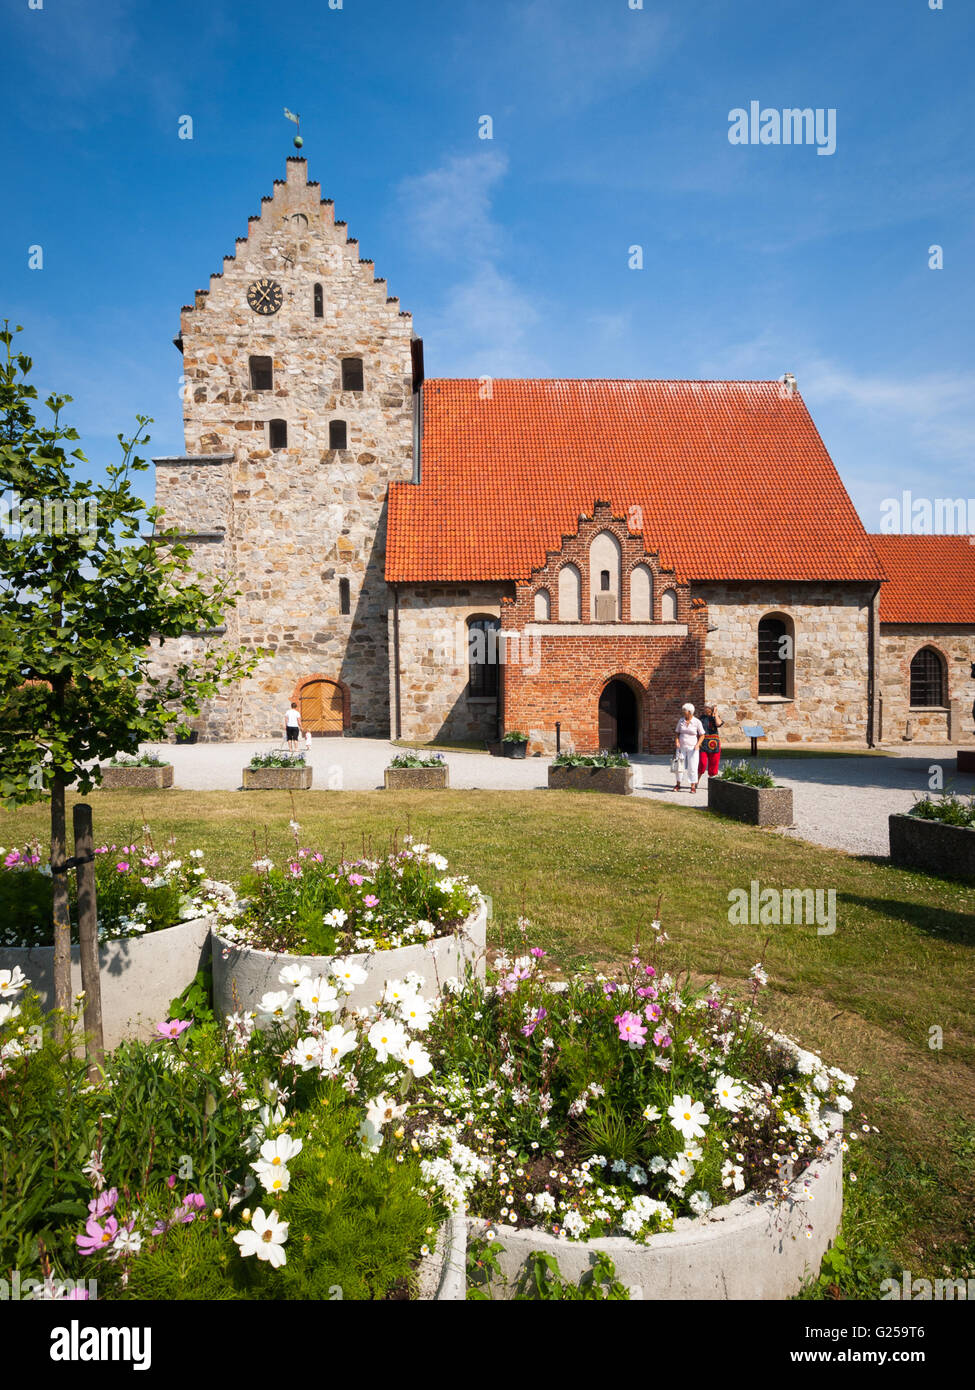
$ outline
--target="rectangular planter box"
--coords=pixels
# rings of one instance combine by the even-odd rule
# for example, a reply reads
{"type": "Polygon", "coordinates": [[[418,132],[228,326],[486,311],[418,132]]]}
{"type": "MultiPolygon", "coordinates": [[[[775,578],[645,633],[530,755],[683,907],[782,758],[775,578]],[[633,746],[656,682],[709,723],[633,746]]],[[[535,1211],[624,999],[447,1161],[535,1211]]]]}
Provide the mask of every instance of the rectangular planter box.
{"type": "Polygon", "coordinates": [[[449,787],[448,767],[444,765],[440,767],[399,768],[387,767],[384,771],[384,783],[386,789],[397,790],[407,790],[440,789],[449,787]]]}
{"type": "Polygon", "coordinates": [[[501,745],[502,751],[502,755],[508,758],[519,759],[525,759],[527,750],[527,742],[502,741],[501,745]]]}
{"type": "Polygon", "coordinates": [[[550,766],[548,770],[548,788],[566,790],[570,789],[627,795],[633,792],[633,766],[622,767],[550,766]]]}
{"type": "Polygon", "coordinates": [[[285,790],[308,789],[312,786],[312,769],[309,765],[302,767],[272,767],[255,769],[245,768],[242,773],[242,787],[246,790],[285,790]]]}
{"type": "Polygon", "coordinates": [[[957,772],[962,773],[975,774],[975,748],[965,748],[963,749],[958,749],[956,757],[957,772]]]}
{"type": "Polygon", "coordinates": [[[791,789],[781,788],[760,788],[709,777],[707,790],[709,810],[753,825],[765,827],[780,826],[791,826],[793,822],[793,794],[791,789]]]}
{"type": "Polygon", "coordinates": [[[900,867],[916,869],[942,877],[975,882],[975,828],[956,826],[925,820],[906,814],[890,814],[889,819],[889,845],[891,862],[900,867]]]}
{"type": "Polygon", "coordinates": [[[142,790],[156,788],[172,788],[174,779],[174,765],[129,767],[106,765],[101,765],[102,776],[101,785],[104,789],[115,789],[130,788],[142,790]]]}

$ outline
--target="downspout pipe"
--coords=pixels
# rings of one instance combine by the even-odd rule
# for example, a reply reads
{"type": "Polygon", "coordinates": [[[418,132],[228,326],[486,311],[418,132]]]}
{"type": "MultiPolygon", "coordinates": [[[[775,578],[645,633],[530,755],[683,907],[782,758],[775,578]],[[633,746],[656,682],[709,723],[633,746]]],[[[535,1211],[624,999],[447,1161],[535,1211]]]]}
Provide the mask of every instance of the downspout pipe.
{"type": "Polygon", "coordinates": [[[868,670],[867,693],[868,707],[867,730],[867,748],[874,748],[876,744],[876,694],[877,630],[879,622],[878,598],[882,583],[878,581],[875,585],[869,601],[868,654],[868,670]]]}
{"type": "Polygon", "coordinates": [[[401,708],[400,632],[399,617],[399,585],[395,583],[391,586],[393,591],[393,650],[394,672],[394,720],[395,738],[399,740],[402,736],[401,708]]]}

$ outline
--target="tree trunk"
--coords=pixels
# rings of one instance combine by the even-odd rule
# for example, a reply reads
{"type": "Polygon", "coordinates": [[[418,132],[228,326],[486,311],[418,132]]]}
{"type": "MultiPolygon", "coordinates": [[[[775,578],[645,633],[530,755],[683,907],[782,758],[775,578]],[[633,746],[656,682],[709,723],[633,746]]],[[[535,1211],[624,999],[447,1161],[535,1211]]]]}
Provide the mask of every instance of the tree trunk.
{"type": "Polygon", "coordinates": [[[65,781],[61,772],[55,772],[51,788],[51,859],[53,902],[53,961],[55,1018],[54,1023],[55,1036],[60,1042],[65,1036],[66,1021],[71,1005],[71,969],[68,871],[65,865],[67,857],[65,795],[65,781]]]}
{"type": "Polygon", "coordinates": [[[89,1080],[97,1080],[104,1054],[99,952],[97,933],[97,911],[91,805],[81,802],[73,807],[74,852],[77,865],[78,918],[82,988],[84,992],[84,1022],[89,1063],[89,1080]]]}

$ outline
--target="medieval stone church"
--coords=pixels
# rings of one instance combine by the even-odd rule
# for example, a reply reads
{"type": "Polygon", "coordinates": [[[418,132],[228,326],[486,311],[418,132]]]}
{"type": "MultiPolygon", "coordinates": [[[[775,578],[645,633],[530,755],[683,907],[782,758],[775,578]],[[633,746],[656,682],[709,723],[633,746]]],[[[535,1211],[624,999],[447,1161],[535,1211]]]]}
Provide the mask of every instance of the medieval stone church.
{"type": "Polygon", "coordinates": [[[304,159],[292,158],[234,252],[182,313],[178,345],[185,375],[185,456],[156,459],[157,503],[197,556],[198,566],[240,591],[225,634],[192,634],[153,653],[159,666],[212,639],[269,651],[253,677],[228,690],[196,722],[202,738],[277,736],[291,699],[299,703],[305,727],[321,734],[492,741],[507,729],[527,732],[531,751],[554,751],[558,723],[563,748],[667,751],[682,701],[717,703],[733,736],[742,724],[761,723],[772,742],[827,742],[865,746],[906,736],[947,743],[970,731],[975,684],[975,550],[965,537],[868,536],[792,380],[732,381],[425,379],[422,340],[307,172],[304,159]]]}

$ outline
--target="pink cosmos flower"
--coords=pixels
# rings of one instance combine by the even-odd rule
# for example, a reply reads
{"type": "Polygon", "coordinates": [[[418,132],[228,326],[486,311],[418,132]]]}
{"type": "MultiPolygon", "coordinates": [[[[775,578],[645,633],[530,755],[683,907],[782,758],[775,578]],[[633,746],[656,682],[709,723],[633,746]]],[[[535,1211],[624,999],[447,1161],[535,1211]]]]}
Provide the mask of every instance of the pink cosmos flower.
{"type": "Polygon", "coordinates": [[[661,1009],[659,1005],[655,1003],[649,1003],[644,1010],[644,1014],[648,1021],[655,1022],[659,1020],[661,1016],[661,1009]]]}
{"type": "Polygon", "coordinates": [[[617,990],[618,986],[612,982],[604,982],[602,987],[604,994],[607,998],[611,997],[617,990]]]}
{"type": "Polygon", "coordinates": [[[520,1030],[525,1037],[531,1037],[537,1026],[547,1015],[547,1010],[540,1006],[535,1012],[528,1022],[520,1030]]]}
{"type": "Polygon", "coordinates": [[[638,1014],[628,1011],[614,1018],[619,1030],[620,1040],[626,1042],[632,1047],[644,1047],[647,1029],[643,1024],[638,1014]]]}
{"type": "Polygon", "coordinates": [[[191,1026],[192,1020],[183,1021],[174,1019],[165,1022],[161,1022],[156,1025],[156,1031],[163,1037],[170,1040],[174,1040],[183,1032],[191,1026]]]}
{"type": "Polygon", "coordinates": [[[651,965],[647,965],[645,968],[645,974],[652,978],[656,976],[656,969],[651,965]]]}
{"type": "Polygon", "coordinates": [[[115,1216],[109,1216],[103,1228],[92,1215],[86,1224],[86,1235],[77,1235],[76,1240],[81,1255],[91,1255],[111,1245],[117,1236],[119,1227],[115,1216]]]}
{"type": "Polygon", "coordinates": [[[129,863],[126,861],[121,861],[117,863],[116,868],[119,873],[125,873],[129,871],[130,867],[129,863]]]}
{"type": "Polygon", "coordinates": [[[10,868],[14,866],[19,862],[21,857],[19,851],[15,849],[8,854],[4,860],[4,866],[10,868]]]}
{"type": "Polygon", "coordinates": [[[671,1046],[672,1041],[671,1037],[667,1034],[665,1030],[659,1029],[654,1032],[653,1039],[655,1045],[664,1048],[671,1046]]]}
{"type": "Polygon", "coordinates": [[[302,877],[302,867],[297,861],[291,861],[288,865],[288,869],[291,876],[296,877],[302,877]]]}
{"type": "Polygon", "coordinates": [[[548,953],[541,948],[534,947],[530,949],[530,954],[537,959],[542,960],[548,953]]]}
{"type": "Polygon", "coordinates": [[[112,1211],[117,1203],[119,1194],[117,1189],[112,1187],[88,1202],[88,1210],[95,1218],[104,1216],[112,1211]]]}
{"type": "Polygon", "coordinates": [[[377,906],[379,902],[379,898],[372,894],[366,894],[363,899],[364,906],[371,908],[377,906]]]}
{"type": "Polygon", "coordinates": [[[364,881],[362,874],[353,873],[348,876],[349,883],[359,887],[364,881]]]}

